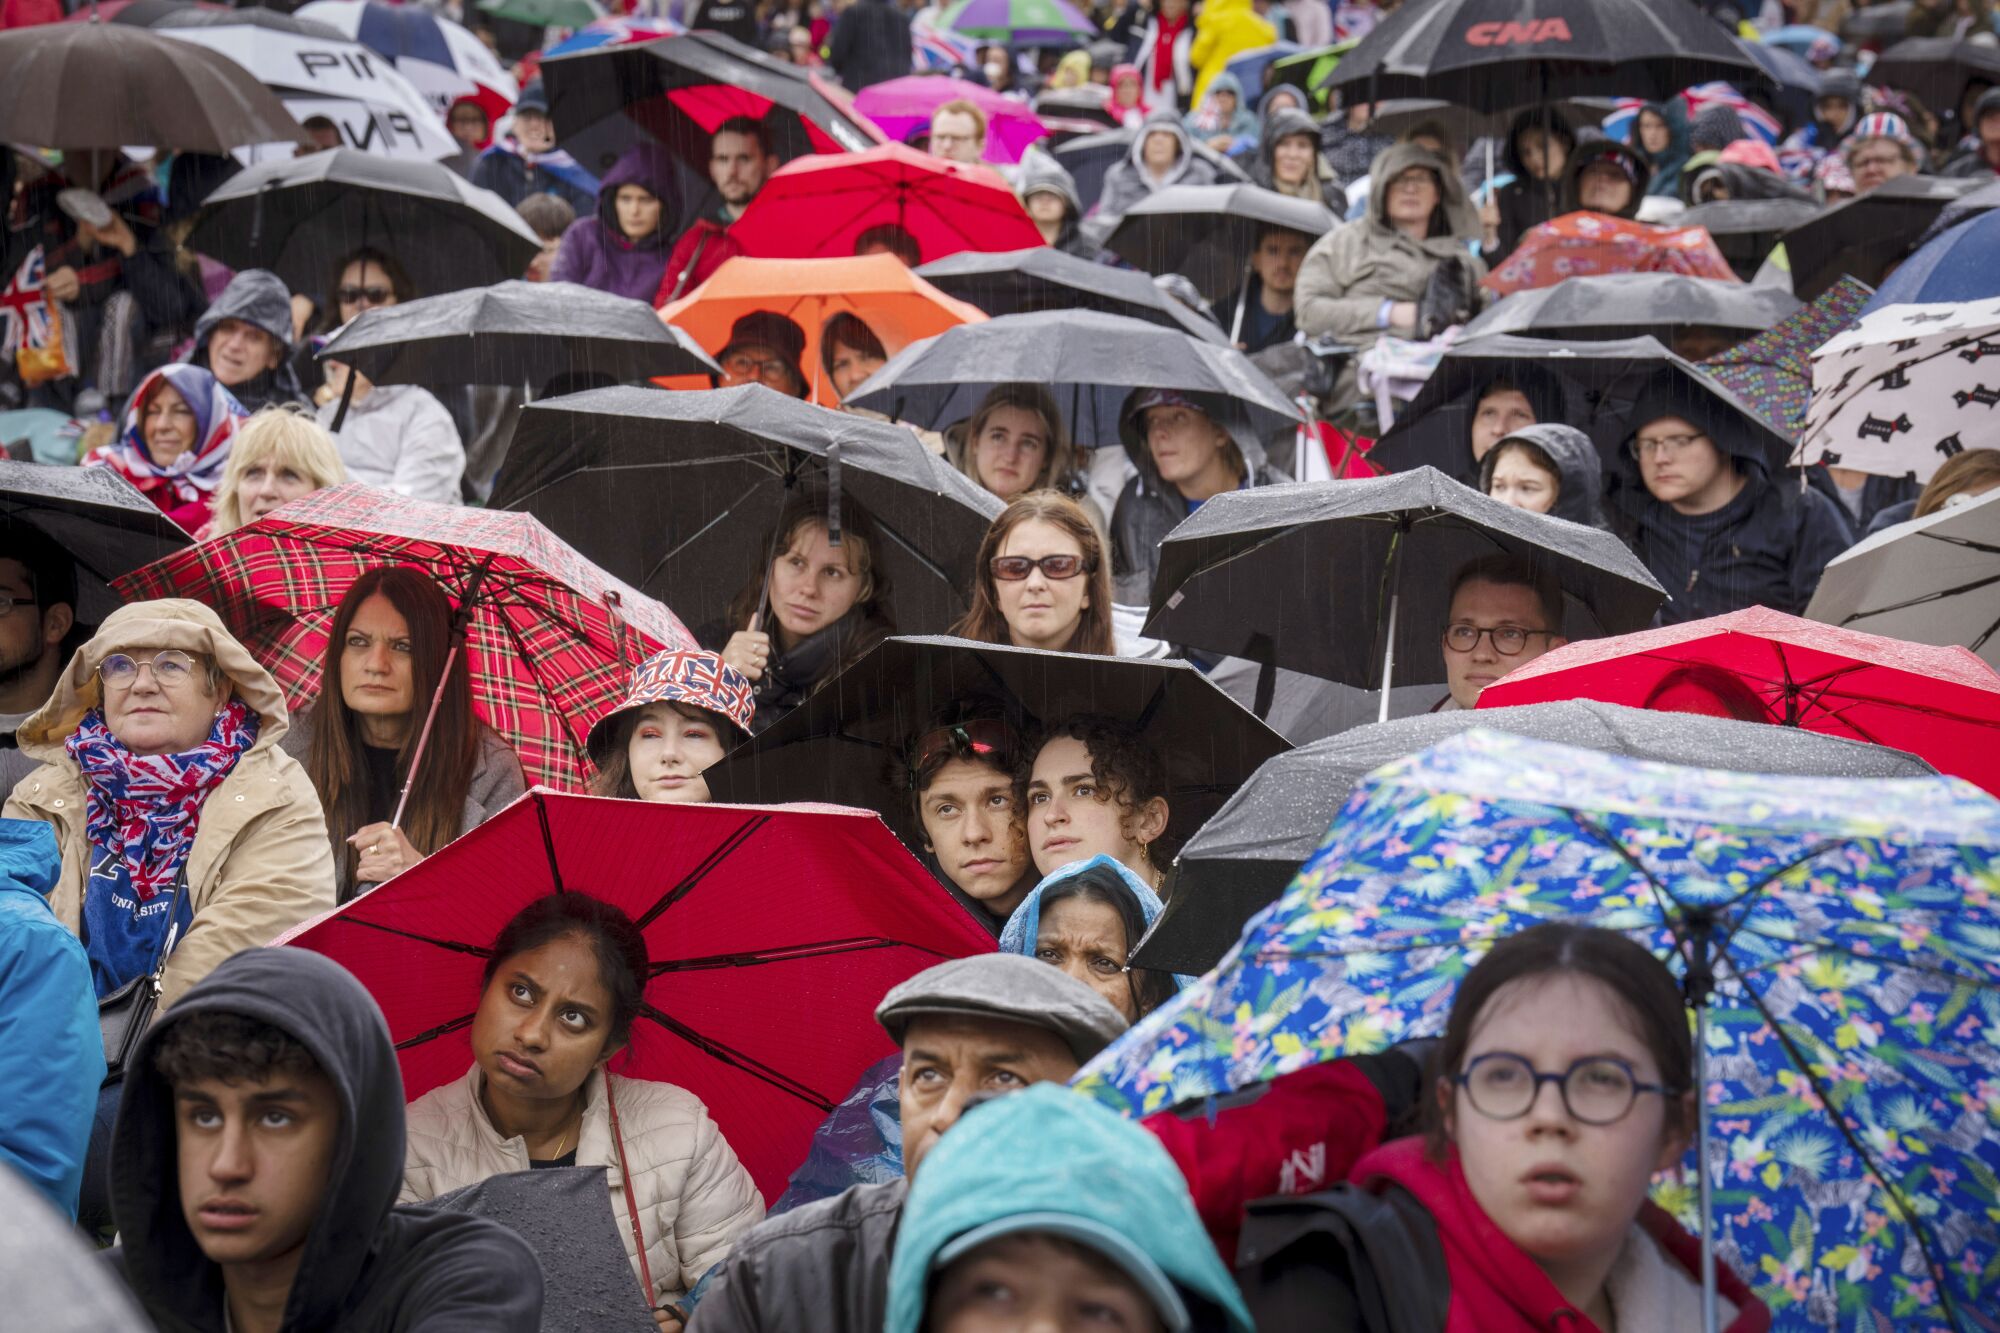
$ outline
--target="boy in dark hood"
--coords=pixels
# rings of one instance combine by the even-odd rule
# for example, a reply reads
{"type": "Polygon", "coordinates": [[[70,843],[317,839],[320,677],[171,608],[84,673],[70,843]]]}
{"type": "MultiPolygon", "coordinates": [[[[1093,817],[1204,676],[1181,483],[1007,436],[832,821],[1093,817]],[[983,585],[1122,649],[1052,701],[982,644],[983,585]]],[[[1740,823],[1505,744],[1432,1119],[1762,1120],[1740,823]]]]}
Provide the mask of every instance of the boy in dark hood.
{"type": "Polygon", "coordinates": [[[406,1333],[536,1333],[544,1294],[538,1261],[518,1235],[489,1219],[394,1206],[404,1171],[404,1094],[397,1058],[381,1013],[358,981],[331,960],[304,950],[265,948],[237,953],[190,990],[146,1033],[129,1067],[112,1147],[112,1196],[122,1244],[110,1257],[161,1333],[264,1333],[329,1329],[406,1333]]]}

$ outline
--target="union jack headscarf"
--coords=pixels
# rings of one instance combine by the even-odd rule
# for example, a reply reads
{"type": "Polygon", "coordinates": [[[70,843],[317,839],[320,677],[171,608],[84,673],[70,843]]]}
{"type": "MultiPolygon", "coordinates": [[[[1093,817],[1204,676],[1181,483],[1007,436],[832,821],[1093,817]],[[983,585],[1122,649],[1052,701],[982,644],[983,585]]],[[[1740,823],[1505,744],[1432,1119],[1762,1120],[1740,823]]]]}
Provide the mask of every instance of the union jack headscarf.
{"type": "Polygon", "coordinates": [[[104,459],[150,496],[163,485],[170,487],[178,504],[194,503],[212,495],[222,480],[235,430],[248,411],[207,369],[186,364],[171,364],[154,371],[141,382],[129,401],[121,437],[104,452],[104,459]],[[167,466],[156,464],[146,446],[142,434],[144,408],[160,383],[171,385],[187,402],[197,421],[197,443],[167,466]]]}

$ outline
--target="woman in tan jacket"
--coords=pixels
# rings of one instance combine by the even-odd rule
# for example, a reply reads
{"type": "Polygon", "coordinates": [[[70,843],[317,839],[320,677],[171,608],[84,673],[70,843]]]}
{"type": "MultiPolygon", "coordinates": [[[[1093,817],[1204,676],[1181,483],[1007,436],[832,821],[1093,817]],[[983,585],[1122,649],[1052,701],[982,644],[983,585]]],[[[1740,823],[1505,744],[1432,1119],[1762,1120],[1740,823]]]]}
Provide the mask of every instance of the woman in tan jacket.
{"type": "Polygon", "coordinates": [[[474,1064],[463,1078],[428,1093],[408,1107],[406,1172],[401,1202],[423,1201],[501,1173],[553,1166],[603,1166],[609,1186],[608,1204],[637,1276],[648,1284],[661,1328],[680,1329],[677,1302],[765,1212],[755,1185],[699,1099],[673,1084],[611,1075],[606,1065],[623,1048],[640,1005],[648,964],[645,941],[632,921],[614,906],[575,892],[549,895],[524,907],[498,934],[487,962],[471,1031],[474,1064]],[[634,1229],[645,1238],[641,1256],[634,1229]]]}

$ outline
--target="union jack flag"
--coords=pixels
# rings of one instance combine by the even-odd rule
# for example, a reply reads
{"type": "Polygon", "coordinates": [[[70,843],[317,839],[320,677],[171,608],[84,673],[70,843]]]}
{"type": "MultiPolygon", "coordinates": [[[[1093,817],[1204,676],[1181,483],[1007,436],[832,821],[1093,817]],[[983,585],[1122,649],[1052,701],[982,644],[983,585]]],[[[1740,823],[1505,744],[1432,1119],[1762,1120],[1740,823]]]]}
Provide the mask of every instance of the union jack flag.
{"type": "Polygon", "coordinates": [[[31,253],[0,294],[0,351],[11,359],[25,348],[43,348],[49,346],[54,334],[49,303],[44,293],[45,274],[44,249],[38,246],[31,253]]]}
{"type": "MultiPolygon", "coordinates": [[[[1686,103],[1690,122],[1710,105],[1727,105],[1736,111],[1746,130],[1769,145],[1775,146],[1783,135],[1783,126],[1770,112],[1746,98],[1727,82],[1712,82],[1685,89],[1681,95],[1686,103]]],[[[1644,103],[1641,98],[1619,99],[1613,112],[1604,119],[1601,126],[1607,136],[1621,142],[1628,142],[1633,120],[1644,103]]]]}
{"type": "Polygon", "coordinates": [[[945,72],[961,66],[972,67],[977,64],[977,50],[970,40],[925,26],[912,26],[912,47],[913,69],[917,72],[945,72]]]}

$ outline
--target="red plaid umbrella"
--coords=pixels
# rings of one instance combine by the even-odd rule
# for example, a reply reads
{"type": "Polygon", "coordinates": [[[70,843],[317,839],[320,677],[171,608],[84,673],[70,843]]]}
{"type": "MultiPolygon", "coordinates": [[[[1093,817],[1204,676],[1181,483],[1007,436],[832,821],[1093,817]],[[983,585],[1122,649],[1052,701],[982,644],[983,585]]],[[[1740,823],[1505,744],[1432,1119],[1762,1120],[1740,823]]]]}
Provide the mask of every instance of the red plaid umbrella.
{"type": "Polygon", "coordinates": [[[490,946],[504,924],[528,903],[553,892],[578,892],[616,904],[642,927],[651,960],[642,1013],[613,1073],[675,1083],[699,1096],[767,1199],[774,1200],[805,1155],[815,1128],[867,1067],[895,1050],[872,1013],[888,989],[929,965],[994,949],[993,938],[943,891],[873,813],[840,807],[676,805],[565,795],[536,790],[402,876],[283,937],[278,943],[312,949],[339,961],[364,983],[385,1014],[411,1100],[465,1073],[472,1061],[468,1030],[490,946]]]}
{"type": "Polygon", "coordinates": [[[1919,756],[1938,768],[2000,795],[2000,674],[1965,648],[1928,646],[1832,626],[1755,606],[1744,611],[1628,635],[1575,642],[1546,654],[1485,689],[1477,702],[1480,709],[1575,699],[1645,707],[1668,677],[1689,667],[1720,669],[1754,694],[1773,723],[1897,748],[1919,756]]]}
{"type": "Polygon", "coordinates": [[[1526,234],[1510,257],[1481,282],[1499,295],[1551,286],[1568,277],[1619,273],[1662,272],[1734,282],[1741,281],[1704,227],[1666,228],[1590,212],[1574,212],[1538,225],[1526,234]]]}
{"type": "Polygon", "coordinates": [[[328,629],[341,597],[360,574],[377,567],[407,564],[431,574],[466,618],[466,655],[475,702],[485,721],[514,746],[531,781],[581,789],[591,772],[584,743],[591,723],[621,701],[632,669],[655,651],[698,646],[667,607],[601,571],[527,514],[419,502],[357,483],[314,493],[221,538],[195,545],[115,580],[113,588],[131,600],[182,596],[207,603],[279,683],[295,711],[317,698],[328,629]]]}

